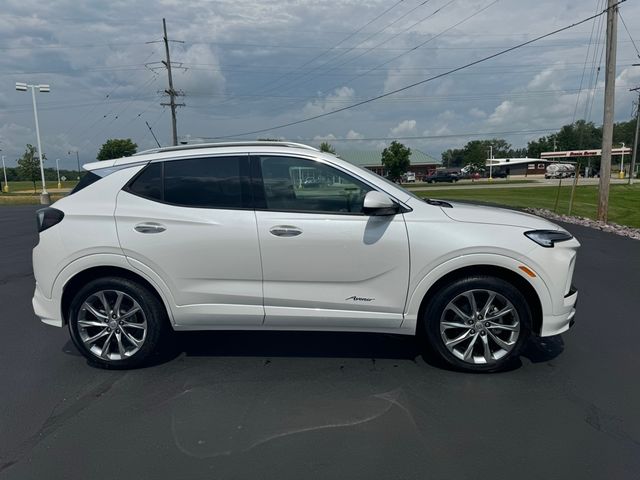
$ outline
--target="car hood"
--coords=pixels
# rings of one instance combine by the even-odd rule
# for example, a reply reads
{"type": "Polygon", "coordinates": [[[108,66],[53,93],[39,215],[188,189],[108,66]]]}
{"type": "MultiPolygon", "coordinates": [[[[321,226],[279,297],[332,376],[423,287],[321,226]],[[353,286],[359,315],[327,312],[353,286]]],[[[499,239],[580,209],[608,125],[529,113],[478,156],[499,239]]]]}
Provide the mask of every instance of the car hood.
{"type": "Polygon", "coordinates": [[[451,208],[445,206],[441,207],[444,213],[453,220],[461,222],[516,226],[531,229],[539,229],[558,230],[562,228],[547,220],[537,216],[513,210],[501,208],[462,203],[446,201],[447,204],[451,205],[451,208]]]}

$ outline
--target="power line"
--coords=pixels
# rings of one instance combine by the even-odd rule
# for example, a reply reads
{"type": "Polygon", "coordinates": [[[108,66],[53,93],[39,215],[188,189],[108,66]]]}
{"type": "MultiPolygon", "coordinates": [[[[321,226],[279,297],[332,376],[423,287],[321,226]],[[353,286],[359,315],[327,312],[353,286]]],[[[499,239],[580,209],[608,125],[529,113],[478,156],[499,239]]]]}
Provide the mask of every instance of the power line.
{"type": "Polygon", "coordinates": [[[359,33],[368,26],[372,24],[402,3],[405,0],[398,0],[398,1],[371,20],[366,23],[331,47],[327,49],[303,63],[290,72],[286,72],[272,82],[272,84],[266,86],[263,90],[264,91],[277,82],[298,70],[312,63],[326,54],[338,48],[339,46],[359,33]]]}
{"type": "MultiPolygon", "coordinates": [[[[303,75],[297,79],[293,79],[293,82],[289,81],[280,86],[279,88],[295,85],[300,80],[336,60],[355,49],[386,30],[432,0],[425,0],[423,1],[380,29],[374,32],[358,43],[354,46],[342,52],[336,56],[321,64],[316,66],[315,68],[303,75]]],[[[349,62],[354,59],[348,59],[347,61],[331,68],[334,69],[343,64],[349,62]]]]}
{"type": "MultiPolygon", "coordinates": [[[[600,73],[602,66],[602,62],[604,54],[605,47],[605,43],[602,43],[602,46],[600,50],[600,54],[597,64],[595,60],[596,56],[596,51],[594,51],[592,74],[593,74],[595,70],[595,77],[592,85],[590,84],[591,97],[587,99],[587,103],[585,105],[584,118],[588,121],[591,117],[592,110],[595,99],[595,93],[598,83],[600,73]]],[[[602,21],[600,26],[599,35],[603,34],[604,21],[602,21]]]]}
{"type": "Polygon", "coordinates": [[[631,41],[638,57],[639,59],[640,57],[640,51],[637,46],[628,28],[627,27],[626,23],[623,18],[621,13],[619,9],[618,11],[618,15],[623,25],[625,30],[631,41]]]}
{"type": "MultiPolygon", "coordinates": [[[[383,62],[374,67],[369,69],[364,72],[349,78],[343,83],[349,83],[385,66],[394,61],[419,49],[451,30],[468,21],[480,14],[498,2],[500,0],[494,0],[485,6],[445,29],[421,43],[383,62]]],[[[327,90],[329,91],[338,88],[340,85],[336,84],[327,90]]]]}
{"type": "MultiPolygon", "coordinates": [[[[440,139],[466,137],[491,136],[500,135],[527,135],[537,133],[553,132],[558,131],[561,127],[556,128],[535,129],[527,130],[500,131],[496,132],[471,132],[450,134],[436,135],[409,136],[397,137],[391,137],[387,136],[383,137],[344,138],[326,137],[319,136],[311,138],[295,138],[295,140],[302,141],[312,141],[325,140],[333,142],[336,141],[374,141],[397,140],[411,140],[440,139]]],[[[197,138],[208,139],[207,137],[199,137],[197,138]]]]}
{"type": "MultiPolygon", "coordinates": [[[[87,111],[84,115],[80,116],[74,124],[64,132],[63,136],[65,136],[73,130],[91,114],[95,111],[99,104],[93,108],[87,111]]],[[[105,95],[103,102],[108,101],[111,97],[118,89],[122,87],[122,84],[118,84],[105,95]]],[[[153,51],[144,59],[143,63],[149,60],[155,53],[155,51],[153,51]]]]}
{"type": "Polygon", "coordinates": [[[381,46],[396,38],[399,35],[408,31],[412,29],[416,26],[433,17],[442,10],[456,1],[457,0],[449,0],[449,1],[426,16],[415,22],[403,30],[397,33],[388,39],[374,46],[369,48],[357,55],[327,70],[332,71],[363,56],[372,51],[381,48],[381,46]]]}
{"type": "MultiPolygon", "coordinates": [[[[575,121],[584,79],[592,42],[596,23],[597,23],[597,20],[602,18],[601,16],[594,20],[592,26],[586,53],[581,77],[577,96],[571,123],[573,124],[575,121]]],[[[605,0],[596,0],[596,14],[601,8],[601,3],[605,0]]]]}
{"type": "MultiPolygon", "coordinates": [[[[295,125],[331,115],[354,108],[378,100],[432,81],[452,74],[459,71],[489,60],[505,54],[527,45],[590,21],[605,13],[609,9],[606,9],[601,12],[569,25],[560,28],[527,41],[508,48],[480,59],[423,80],[377,96],[356,103],[351,105],[296,121],[262,129],[225,136],[213,137],[206,137],[209,139],[218,139],[243,136],[266,132],[295,125]]],[[[620,0],[614,5],[618,5],[627,0],[620,0]]]]}

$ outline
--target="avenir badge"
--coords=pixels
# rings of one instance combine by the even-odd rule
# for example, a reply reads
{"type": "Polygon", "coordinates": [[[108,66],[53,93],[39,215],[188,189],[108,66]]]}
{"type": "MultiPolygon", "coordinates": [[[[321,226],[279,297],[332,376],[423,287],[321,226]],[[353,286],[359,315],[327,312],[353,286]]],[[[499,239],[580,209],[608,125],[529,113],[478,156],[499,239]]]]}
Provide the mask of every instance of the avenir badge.
{"type": "Polygon", "coordinates": [[[355,295],[346,298],[345,301],[349,300],[366,302],[370,302],[376,299],[374,298],[360,297],[355,295]]]}

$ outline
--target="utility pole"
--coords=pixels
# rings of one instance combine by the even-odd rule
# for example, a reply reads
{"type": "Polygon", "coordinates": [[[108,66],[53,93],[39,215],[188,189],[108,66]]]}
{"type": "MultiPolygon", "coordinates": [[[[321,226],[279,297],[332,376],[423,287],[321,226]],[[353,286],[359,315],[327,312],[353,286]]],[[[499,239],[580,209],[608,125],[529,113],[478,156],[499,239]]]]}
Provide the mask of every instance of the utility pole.
{"type": "Polygon", "coordinates": [[[604,111],[602,141],[602,152],[599,185],[599,199],[598,204],[597,219],[603,222],[607,222],[608,216],[609,188],[611,173],[611,155],[613,132],[614,106],[615,96],[615,76],[617,41],[617,28],[618,8],[617,4],[618,0],[608,0],[607,9],[606,50],[606,71],[605,78],[604,111]]]}
{"type": "Polygon", "coordinates": [[[632,91],[637,91],[639,95],[638,100],[636,107],[636,127],[634,140],[633,147],[632,158],[630,166],[630,173],[628,182],[631,186],[634,182],[636,160],[638,140],[640,127],[640,86],[630,90],[632,91]]]}
{"type": "Polygon", "coordinates": [[[169,102],[160,104],[166,106],[170,106],[172,118],[172,144],[176,147],[178,143],[177,138],[177,125],[176,108],[179,106],[184,106],[184,103],[176,103],[176,97],[182,95],[174,89],[172,75],[172,67],[170,57],[169,39],[168,38],[165,18],[163,18],[163,39],[165,46],[166,60],[161,62],[165,65],[167,71],[169,88],[164,91],[169,97],[169,102]]]}

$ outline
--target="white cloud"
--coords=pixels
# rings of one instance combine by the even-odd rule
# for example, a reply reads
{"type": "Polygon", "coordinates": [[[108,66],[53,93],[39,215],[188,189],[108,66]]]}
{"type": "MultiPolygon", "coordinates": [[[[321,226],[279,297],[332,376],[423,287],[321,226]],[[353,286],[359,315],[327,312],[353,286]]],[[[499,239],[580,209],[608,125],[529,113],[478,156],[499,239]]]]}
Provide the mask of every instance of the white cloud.
{"type": "Polygon", "coordinates": [[[416,130],[416,124],[417,124],[416,120],[404,120],[394,127],[390,129],[391,136],[403,136],[408,135],[415,134],[416,130]]]}
{"type": "Polygon", "coordinates": [[[306,104],[303,110],[303,114],[307,116],[312,116],[322,114],[339,108],[346,105],[352,101],[355,93],[354,89],[346,86],[337,88],[331,93],[322,98],[319,98],[306,104]]]}
{"type": "Polygon", "coordinates": [[[486,112],[476,107],[474,107],[469,110],[468,114],[472,117],[478,119],[483,119],[487,116],[486,112]]]}
{"type": "Polygon", "coordinates": [[[187,71],[177,70],[176,81],[180,88],[194,96],[201,94],[212,94],[223,93],[225,86],[225,78],[221,72],[220,65],[217,57],[208,45],[192,45],[179,57],[188,67],[187,71]]]}
{"type": "MultiPolygon", "coordinates": [[[[439,7],[429,1],[408,18],[364,45],[373,46],[397,32],[399,36],[352,62],[359,49],[336,58],[338,51],[314,58],[390,6],[383,0],[327,0],[320,2],[292,2],[180,0],[100,2],[85,0],[4,0],[0,17],[0,44],[5,47],[0,64],[7,85],[0,94],[0,147],[9,159],[21,155],[26,142],[33,143],[33,115],[28,97],[11,90],[13,80],[51,83],[51,93],[38,98],[43,147],[50,158],[66,157],[68,145],[81,146],[81,161],[90,161],[106,138],[130,137],[143,148],[154,145],[144,121],[149,121],[162,144],[170,142],[170,115],[159,106],[161,92],[167,87],[166,71],[159,69],[155,78],[143,64],[164,59],[164,45],[144,43],[161,39],[161,16],[167,16],[169,37],[186,43],[171,43],[172,60],[190,68],[185,72],[174,70],[175,89],[184,90],[186,107],[178,111],[178,135],[207,136],[228,135],[290,123],[418,82],[474,60],[489,52],[532,37],[521,29],[523,17],[541,33],[592,15],[594,6],[583,2],[566,2],[559,9],[557,1],[517,2],[505,9],[497,5],[419,48],[415,47],[484,5],[484,0],[456,1],[429,19],[400,34],[404,28],[439,7]],[[367,71],[406,51],[402,56],[363,75],[367,71]],[[145,15],[155,6],[162,15],[145,15]]],[[[326,139],[349,138],[360,149],[374,144],[360,138],[414,135],[418,128],[434,135],[469,132],[555,128],[572,120],[592,23],[566,31],[540,48],[524,48],[493,60],[336,115],[264,133],[268,137],[311,138],[318,132],[331,132],[326,139]]],[[[616,93],[616,121],[628,119],[635,94],[627,90],[640,82],[640,68],[624,66],[638,61],[630,41],[624,35],[618,44],[619,69],[616,93]]],[[[439,150],[466,143],[471,138],[457,137],[408,142],[437,156],[439,150]]],[[[602,71],[590,119],[599,124],[602,118],[602,71]]],[[[583,85],[576,116],[581,119],[592,96],[583,85]]],[[[640,18],[640,2],[625,2],[625,18],[640,18]]],[[[387,20],[398,17],[420,2],[400,2],[387,20]]],[[[508,139],[516,146],[525,145],[527,137],[517,134],[508,139]]],[[[356,46],[355,37],[345,47],[356,46]]],[[[584,83],[592,70],[589,63],[584,83]]]]}
{"type": "Polygon", "coordinates": [[[336,138],[335,134],[330,133],[326,135],[315,135],[313,139],[315,143],[316,142],[319,142],[335,140],[336,138]]]}

